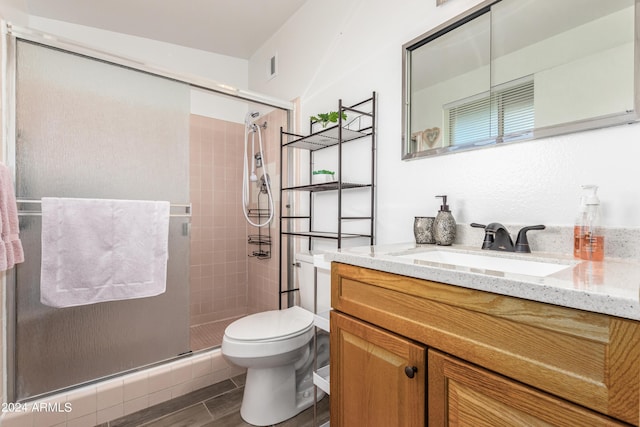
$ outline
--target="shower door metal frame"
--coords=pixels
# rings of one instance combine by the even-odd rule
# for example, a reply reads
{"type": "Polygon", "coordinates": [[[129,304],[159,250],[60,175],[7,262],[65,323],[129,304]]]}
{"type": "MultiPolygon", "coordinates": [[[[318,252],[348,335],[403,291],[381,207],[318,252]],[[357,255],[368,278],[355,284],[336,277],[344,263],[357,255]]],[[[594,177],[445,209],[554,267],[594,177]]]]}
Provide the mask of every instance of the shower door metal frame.
{"type": "Polygon", "coordinates": [[[192,87],[214,92],[243,100],[294,112],[294,103],[277,98],[225,84],[192,75],[179,74],[163,68],[147,64],[132,58],[110,53],[79,43],[56,36],[36,31],[4,22],[2,30],[9,38],[26,40],[49,47],[55,48],[91,58],[174,80],[188,84],[192,87]]]}
{"type": "MultiPolygon", "coordinates": [[[[1,61],[2,83],[2,114],[3,140],[2,155],[4,162],[10,167],[15,183],[16,169],[16,41],[21,39],[82,56],[185,83],[191,87],[286,111],[287,123],[287,130],[291,132],[297,111],[294,103],[259,93],[238,88],[200,77],[176,73],[166,69],[146,64],[137,60],[106,52],[87,45],[0,21],[0,31],[2,31],[2,56],[1,61]]],[[[4,314],[2,322],[5,325],[0,356],[6,375],[2,385],[6,402],[14,402],[16,389],[16,366],[15,345],[17,317],[15,287],[16,279],[15,268],[6,273],[4,280],[4,314]]]]}

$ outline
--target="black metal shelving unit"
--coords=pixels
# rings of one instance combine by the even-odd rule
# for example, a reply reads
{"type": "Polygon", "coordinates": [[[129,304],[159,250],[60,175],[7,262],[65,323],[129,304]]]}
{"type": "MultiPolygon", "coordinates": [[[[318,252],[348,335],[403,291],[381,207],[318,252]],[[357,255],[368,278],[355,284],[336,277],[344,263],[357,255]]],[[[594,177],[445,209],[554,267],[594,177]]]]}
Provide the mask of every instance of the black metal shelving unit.
{"type": "MultiPolygon", "coordinates": [[[[289,294],[297,290],[293,285],[291,268],[293,263],[290,238],[306,238],[308,249],[312,249],[314,239],[336,240],[337,248],[341,248],[345,239],[368,239],[370,245],[374,245],[376,140],[376,92],[370,97],[356,104],[347,106],[343,104],[342,100],[338,100],[338,121],[336,125],[319,129],[318,122],[310,121],[309,128],[309,135],[300,135],[280,129],[281,156],[280,161],[280,175],[282,181],[280,195],[280,308],[282,308],[283,294],[289,294]],[[291,150],[305,150],[309,152],[309,182],[312,182],[312,175],[315,153],[330,149],[335,150],[337,158],[337,181],[312,184],[296,184],[284,168],[286,155],[291,150]],[[370,177],[364,182],[342,182],[345,163],[343,145],[367,137],[370,142],[370,177]],[[336,192],[337,214],[337,226],[335,230],[318,230],[314,228],[314,211],[315,195],[321,192],[336,192]],[[369,214],[362,216],[344,215],[344,193],[351,191],[360,191],[369,189],[369,214]],[[294,192],[308,192],[308,212],[304,213],[296,212],[287,204],[288,194],[294,192]],[[345,221],[368,221],[368,231],[363,233],[354,233],[344,232],[343,227],[345,221]],[[286,284],[283,284],[283,269],[287,267],[286,284]],[[296,226],[302,221],[306,221],[307,226],[296,226]],[[343,120],[343,112],[347,115],[347,120],[343,120]]],[[[353,162],[361,162],[365,157],[360,154],[358,159],[345,159],[353,162]]]]}
{"type": "MultiPolygon", "coordinates": [[[[280,165],[281,188],[280,193],[280,293],[279,304],[282,309],[283,295],[287,296],[287,305],[291,306],[294,302],[293,293],[298,290],[293,284],[293,252],[295,239],[307,239],[307,246],[311,251],[314,239],[331,240],[336,242],[337,248],[341,248],[345,239],[367,239],[370,245],[374,245],[375,183],[376,149],[376,92],[371,97],[359,103],[349,106],[343,106],[342,99],[338,101],[338,120],[337,125],[315,131],[317,123],[311,121],[309,127],[310,135],[302,136],[280,129],[280,142],[281,146],[280,165]],[[345,164],[366,161],[359,145],[355,151],[358,158],[344,158],[353,156],[353,152],[344,154],[343,145],[368,137],[370,144],[363,143],[361,147],[370,146],[370,176],[362,182],[343,182],[345,164]],[[331,197],[322,199],[326,203],[337,203],[337,226],[332,230],[317,230],[314,223],[314,205],[320,193],[331,193],[336,195],[335,199],[331,197]],[[321,150],[334,150],[328,152],[330,157],[334,151],[337,158],[337,181],[313,183],[314,155],[321,150]],[[308,180],[312,184],[302,184],[294,182],[292,170],[285,170],[285,163],[289,167],[293,156],[288,156],[293,150],[304,150],[309,152],[309,173],[308,180]],[[343,195],[349,192],[361,192],[368,191],[370,202],[368,212],[361,216],[343,214],[350,200],[343,195]],[[291,204],[288,196],[297,193],[303,195],[308,192],[308,204],[306,213],[297,211],[299,207],[291,204]],[[356,231],[369,230],[361,233],[344,232],[343,222],[357,222],[356,231]],[[307,226],[300,226],[300,222],[306,222],[307,226]],[[347,116],[348,121],[343,119],[344,112],[347,116]],[[286,280],[282,275],[286,270],[286,280]]],[[[328,313],[318,313],[317,300],[314,304],[314,357],[313,376],[315,401],[319,388],[329,394],[329,366],[318,366],[318,333],[329,333],[328,313]]],[[[317,425],[317,410],[314,404],[314,425],[317,425]]],[[[317,269],[313,286],[317,285],[317,269]]]]}

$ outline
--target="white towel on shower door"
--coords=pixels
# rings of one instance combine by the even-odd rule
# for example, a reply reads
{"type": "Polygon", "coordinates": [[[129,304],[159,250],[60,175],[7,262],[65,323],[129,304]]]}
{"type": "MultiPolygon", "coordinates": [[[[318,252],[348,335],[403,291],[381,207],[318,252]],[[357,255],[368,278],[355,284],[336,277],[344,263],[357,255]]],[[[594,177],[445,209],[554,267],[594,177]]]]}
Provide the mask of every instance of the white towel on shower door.
{"type": "Polygon", "coordinates": [[[55,198],[42,198],[42,232],[41,303],[54,307],[66,307],[110,301],[154,296],[165,292],[168,252],[169,202],[161,201],[55,198]]]}

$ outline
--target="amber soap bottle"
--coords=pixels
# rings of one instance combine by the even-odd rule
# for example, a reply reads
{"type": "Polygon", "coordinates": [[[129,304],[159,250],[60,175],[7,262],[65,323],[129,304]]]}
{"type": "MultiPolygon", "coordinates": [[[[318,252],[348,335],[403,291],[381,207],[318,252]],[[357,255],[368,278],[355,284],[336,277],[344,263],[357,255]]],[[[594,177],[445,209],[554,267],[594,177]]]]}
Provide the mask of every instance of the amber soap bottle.
{"type": "MultiPolygon", "coordinates": [[[[581,258],[581,253],[582,243],[584,239],[584,228],[586,221],[586,196],[584,193],[581,197],[579,209],[576,218],[574,226],[574,246],[573,253],[575,258],[581,258]]],[[[583,190],[584,192],[584,185],[583,190]]]]}

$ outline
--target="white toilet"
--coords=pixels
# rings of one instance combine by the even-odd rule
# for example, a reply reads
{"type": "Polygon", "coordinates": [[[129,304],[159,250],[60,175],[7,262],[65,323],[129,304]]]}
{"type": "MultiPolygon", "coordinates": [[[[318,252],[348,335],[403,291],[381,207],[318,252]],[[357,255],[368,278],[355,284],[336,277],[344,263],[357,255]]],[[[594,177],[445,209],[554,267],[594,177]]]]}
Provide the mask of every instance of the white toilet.
{"type": "MultiPolygon", "coordinates": [[[[245,388],[240,412],[243,419],[250,424],[261,426],[276,424],[294,416],[313,404],[314,396],[312,374],[314,350],[313,346],[314,274],[314,256],[310,254],[297,254],[296,258],[300,265],[297,276],[297,286],[300,290],[300,303],[302,307],[295,306],[281,310],[275,310],[249,315],[234,322],[226,328],[222,344],[222,354],[233,364],[247,368],[245,388]]],[[[318,297],[317,302],[318,312],[327,311],[330,307],[330,273],[326,270],[318,270],[317,281],[318,297]]],[[[328,336],[319,334],[318,347],[318,366],[325,364],[329,357],[328,336]]],[[[318,389],[318,400],[325,395],[318,389]]]]}

